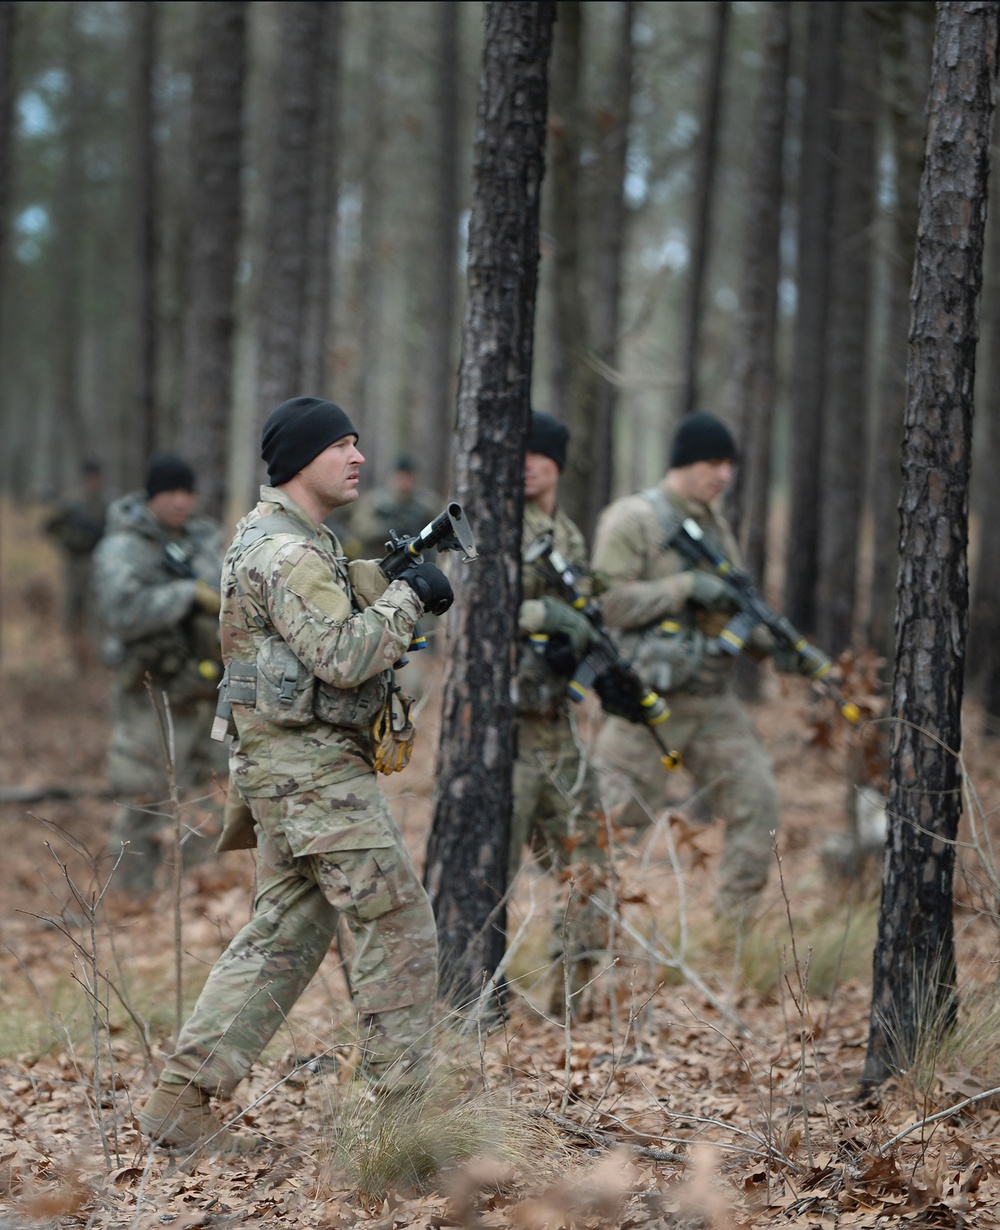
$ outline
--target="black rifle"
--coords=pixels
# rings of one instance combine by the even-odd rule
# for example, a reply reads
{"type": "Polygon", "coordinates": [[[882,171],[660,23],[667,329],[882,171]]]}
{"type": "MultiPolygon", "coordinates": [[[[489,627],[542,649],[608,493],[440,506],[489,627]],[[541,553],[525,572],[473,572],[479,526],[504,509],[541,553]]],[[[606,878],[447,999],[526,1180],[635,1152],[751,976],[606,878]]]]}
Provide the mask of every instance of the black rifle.
{"type": "Polygon", "coordinates": [[[708,538],[693,519],[686,518],[667,543],[694,564],[706,563],[730,588],[739,609],[720,634],[718,640],[722,651],[736,657],[743,649],[747,639],[755,627],[762,624],[769,629],[780,645],[800,653],[811,648],[814,661],[810,676],[833,700],[844,718],[853,725],[860,719],[859,707],[845,699],[827,677],[833,665],[830,659],[799,632],[787,618],[772,611],[755,588],[749,574],[735,566],[714,542],[708,538]]]}
{"type": "Polygon", "coordinates": [[[579,591],[577,579],[571,567],[554,545],[551,535],[543,535],[525,553],[525,563],[536,566],[543,564],[549,577],[557,581],[567,602],[588,619],[597,637],[596,642],[581,659],[567,685],[567,695],[576,703],[582,702],[591,689],[596,692],[605,711],[647,728],[659,749],[663,766],[671,771],[680,768],[680,754],[668,748],[656,728],[668,720],[670,712],[663,698],[646,686],[629,662],[621,658],[604,624],[598,602],[586,599],[579,591]]]}
{"type": "MultiPolygon", "coordinates": [[[[423,562],[423,551],[433,549],[440,551],[461,551],[466,562],[478,558],[474,535],[460,503],[450,501],[444,510],[416,535],[402,536],[391,530],[386,546],[387,554],[379,563],[380,569],[390,582],[400,577],[410,565],[423,562]]],[[[426,649],[426,640],[417,624],[410,645],[411,650],[426,649]]]]}

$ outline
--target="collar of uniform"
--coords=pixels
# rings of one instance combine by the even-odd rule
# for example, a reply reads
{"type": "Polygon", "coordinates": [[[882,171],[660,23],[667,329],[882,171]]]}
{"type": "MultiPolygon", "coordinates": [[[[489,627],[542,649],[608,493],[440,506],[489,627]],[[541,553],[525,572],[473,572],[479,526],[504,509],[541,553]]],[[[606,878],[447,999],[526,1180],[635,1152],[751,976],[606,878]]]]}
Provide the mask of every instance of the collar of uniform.
{"type": "Polygon", "coordinates": [[[685,517],[692,517],[697,520],[702,520],[706,518],[714,518],[715,514],[712,507],[698,501],[684,498],[671,489],[664,478],[659,485],[662,492],[673,507],[685,517]]]}
{"type": "Polygon", "coordinates": [[[559,516],[559,510],[557,506],[551,518],[535,504],[526,501],[524,505],[524,523],[526,528],[536,537],[555,529],[559,516]]]}
{"type": "Polygon", "coordinates": [[[278,488],[263,484],[260,489],[260,501],[277,505],[284,511],[302,523],[312,537],[318,536],[329,540],[331,547],[335,539],[331,531],[323,524],[316,525],[301,507],[285,492],[278,488]]]}

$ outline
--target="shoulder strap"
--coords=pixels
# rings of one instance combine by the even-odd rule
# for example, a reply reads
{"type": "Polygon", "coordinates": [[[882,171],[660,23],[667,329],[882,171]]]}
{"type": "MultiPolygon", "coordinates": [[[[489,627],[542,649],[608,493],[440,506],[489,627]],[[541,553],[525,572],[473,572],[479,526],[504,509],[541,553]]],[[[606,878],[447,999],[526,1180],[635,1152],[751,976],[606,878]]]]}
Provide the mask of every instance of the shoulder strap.
{"type": "Polygon", "coordinates": [[[663,550],[668,549],[671,541],[684,519],[681,513],[674,508],[660,487],[653,487],[642,490],[640,494],[652,507],[660,526],[664,533],[664,538],[660,545],[663,550]]]}
{"type": "Polygon", "coordinates": [[[317,534],[309,529],[303,522],[283,510],[259,518],[255,523],[244,530],[241,536],[241,542],[244,547],[248,547],[268,536],[284,533],[316,540],[317,534]]]}

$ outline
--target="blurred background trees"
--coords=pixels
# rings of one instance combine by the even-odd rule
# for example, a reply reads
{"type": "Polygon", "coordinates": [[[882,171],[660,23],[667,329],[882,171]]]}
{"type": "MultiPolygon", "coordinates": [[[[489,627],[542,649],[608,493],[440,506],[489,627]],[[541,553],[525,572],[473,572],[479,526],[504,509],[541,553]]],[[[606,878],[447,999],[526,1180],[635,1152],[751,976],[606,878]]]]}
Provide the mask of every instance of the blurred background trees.
{"type": "MultiPolygon", "coordinates": [[[[0,432],[0,483],[8,498],[50,499],[75,479],[83,456],[99,456],[116,491],[137,486],[150,448],[175,445],[197,460],[208,506],[234,520],[251,502],[260,474],[255,441],[262,413],[284,396],[317,391],[342,402],[361,423],[370,483],[382,480],[402,451],[418,459],[426,486],[449,487],[471,191],[472,130],[483,43],[483,6],[453,0],[175,3],[170,0],[0,0],[0,432]]],[[[576,445],[564,484],[566,504],[587,530],[608,498],[659,479],[676,418],[696,406],[720,412],[741,432],[743,450],[742,533],[770,597],[833,652],[868,643],[891,657],[905,348],[934,6],[923,3],[561,1],[554,33],[532,400],[570,423],[576,445]]],[[[971,633],[993,618],[1000,567],[984,553],[971,633]]],[[[989,228],[983,335],[998,328],[996,225],[989,228]]],[[[998,394],[995,364],[982,370],[976,397],[992,424],[998,394]]],[[[980,483],[973,451],[974,515],[996,484],[980,483]]],[[[976,431],[974,450],[985,451],[992,435],[976,431]]],[[[991,661],[976,677],[1000,678],[991,661]]]]}

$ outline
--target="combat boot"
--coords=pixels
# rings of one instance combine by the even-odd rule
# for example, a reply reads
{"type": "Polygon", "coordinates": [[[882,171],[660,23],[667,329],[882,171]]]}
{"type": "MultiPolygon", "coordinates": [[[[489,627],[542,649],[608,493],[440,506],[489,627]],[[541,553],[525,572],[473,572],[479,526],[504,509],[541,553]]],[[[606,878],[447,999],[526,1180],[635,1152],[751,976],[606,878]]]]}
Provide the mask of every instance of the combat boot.
{"type": "Polygon", "coordinates": [[[204,1148],[208,1152],[232,1155],[248,1154],[265,1144],[264,1140],[249,1134],[243,1135],[229,1130],[211,1105],[209,1095],[193,1084],[158,1083],[136,1116],[142,1130],[157,1149],[174,1153],[187,1153],[204,1148]]]}

